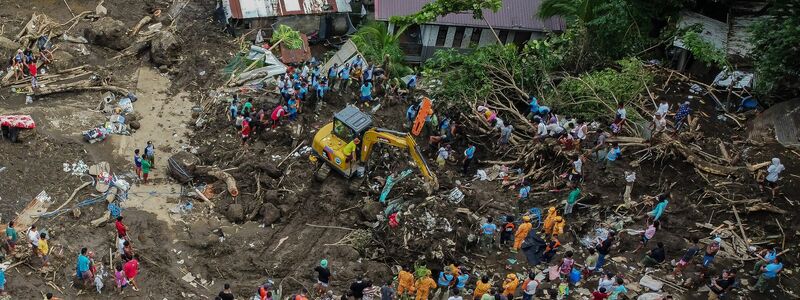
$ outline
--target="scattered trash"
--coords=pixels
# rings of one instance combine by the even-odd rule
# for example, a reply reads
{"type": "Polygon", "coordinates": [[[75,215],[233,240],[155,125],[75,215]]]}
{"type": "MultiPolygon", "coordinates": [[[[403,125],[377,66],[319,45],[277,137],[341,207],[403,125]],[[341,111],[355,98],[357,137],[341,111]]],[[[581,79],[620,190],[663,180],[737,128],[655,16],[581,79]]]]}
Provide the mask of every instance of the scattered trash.
{"type": "Polygon", "coordinates": [[[63,163],[63,171],[75,175],[79,176],[84,174],[88,171],[89,167],[89,166],[85,164],[82,160],[79,160],[78,162],[70,164],[68,163],[63,163]]]}
{"type": "Polygon", "coordinates": [[[464,199],[465,195],[464,194],[461,190],[456,187],[449,192],[448,198],[450,202],[456,204],[460,203],[464,199]]]}
{"type": "Polygon", "coordinates": [[[702,92],[703,91],[702,87],[697,84],[692,84],[690,87],[690,92],[694,94],[698,94],[702,92]]]}

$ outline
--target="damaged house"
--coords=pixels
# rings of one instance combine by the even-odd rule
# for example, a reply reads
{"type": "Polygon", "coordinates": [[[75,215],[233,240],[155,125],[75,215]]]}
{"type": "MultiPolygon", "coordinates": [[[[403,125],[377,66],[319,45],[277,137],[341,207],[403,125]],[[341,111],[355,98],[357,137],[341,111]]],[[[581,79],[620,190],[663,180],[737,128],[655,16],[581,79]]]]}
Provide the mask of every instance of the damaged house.
{"type": "MultiPolygon", "coordinates": [[[[541,0],[505,0],[501,9],[495,13],[488,10],[484,12],[485,20],[474,19],[471,13],[450,14],[436,19],[436,21],[408,28],[401,37],[401,45],[406,55],[406,60],[413,63],[418,63],[432,57],[436,50],[443,49],[456,49],[466,52],[473,48],[497,43],[498,39],[505,44],[512,44],[522,45],[529,40],[541,39],[549,32],[561,32],[567,28],[562,18],[556,17],[543,20],[536,16],[541,0]],[[491,28],[496,32],[497,37],[493,34],[491,28]]],[[[375,0],[375,19],[381,21],[389,21],[391,17],[413,14],[432,0],[375,0]]],[[[394,31],[394,26],[390,24],[390,31],[394,31]]]]}

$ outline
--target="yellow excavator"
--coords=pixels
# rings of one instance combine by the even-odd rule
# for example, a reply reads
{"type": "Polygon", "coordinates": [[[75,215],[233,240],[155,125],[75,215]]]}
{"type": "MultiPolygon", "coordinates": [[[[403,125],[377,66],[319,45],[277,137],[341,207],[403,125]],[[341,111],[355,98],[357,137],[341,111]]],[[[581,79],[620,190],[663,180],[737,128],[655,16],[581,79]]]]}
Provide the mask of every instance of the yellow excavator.
{"type": "MultiPolygon", "coordinates": [[[[311,160],[318,163],[314,178],[322,182],[328,175],[333,169],[347,178],[363,178],[372,151],[376,143],[380,143],[407,150],[427,182],[426,189],[430,192],[438,189],[438,180],[426,162],[413,136],[407,133],[373,127],[372,118],[354,106],[348,106],[334,114],[334,121],[321,127],[314,137],[312,145],[313,153],[311,160]],[[359,149],[356,150],[356,159],[351,161],[344,153],[345,146],[356,138],[360,139],[359,149]]],[[[350,185],[351,190],[358,187],[361,181],[355,181],[350,185]]]]}

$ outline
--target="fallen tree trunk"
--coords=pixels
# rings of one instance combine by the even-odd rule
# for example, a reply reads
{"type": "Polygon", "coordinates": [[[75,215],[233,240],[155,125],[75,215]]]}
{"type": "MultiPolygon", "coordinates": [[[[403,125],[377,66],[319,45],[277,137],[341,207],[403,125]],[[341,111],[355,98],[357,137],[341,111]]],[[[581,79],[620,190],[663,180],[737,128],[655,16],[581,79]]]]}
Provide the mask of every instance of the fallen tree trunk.
{"type": "Polygon", "coordinates": [[[124,95],[128,95],[129,90],[120,87],[109,85],[95,85],[93,81],[86,80],[64,84],[50,85],[36,89],[33,95],[41,96],[59,93],[86,91],[109,91],[124,95]]]}
{"type": "Polygon", "coordinates": [[[716,164],[700,158],[694,151],[684,144],[676,141],[671,143],[671,147],[687,159],[685,160],[697,168],[707,173],[723,176],[731,175],[739,172],[744,168],[740,167],[732,167],[716,164]]]}
{"type": "Polygon", "coordinates": [[[228,173],[223,171],[215,166],[197,166],[195,171],[195,175],[205,175],[217,178],[217,179],[222,181],[226,184],[228,192],[234,197],[238,196],[239,193],[235,178],[228,173]]]}

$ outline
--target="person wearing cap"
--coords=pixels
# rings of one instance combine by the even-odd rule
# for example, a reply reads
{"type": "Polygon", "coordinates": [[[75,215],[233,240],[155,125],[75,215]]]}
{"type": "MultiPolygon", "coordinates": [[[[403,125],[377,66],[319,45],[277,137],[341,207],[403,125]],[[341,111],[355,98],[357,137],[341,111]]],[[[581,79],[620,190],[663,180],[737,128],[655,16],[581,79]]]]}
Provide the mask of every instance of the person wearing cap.
{"type": "Polygon", "coordinates": [[[429,293],[431,289],[436,287],[436,283],[431,277],[431,271],[427,270],[424,277],[417,280],[416,284],[416,295],[415,300],[428,300],[429,293]]]}
{"type": "Polygon", "coordinates": [[[688,124],[688,119],[692,111],[689,100],[685,102],[679,106],[678,111],[675,115],[674,119],[675,133],[676,135],[686,121],[688,124]]]}
{"type": "Polygon", "coordinates": [[[511,252],[515,253],[519,250],[524,240],[532,229],[531,218],[527,215],[523,217],[523,223],[519,225],[519,227],[515,234],[515,239],[513,248],[511,252]]]}
{"type": "Polygon", "coordinates": [[[329,270],[328,266],[328,262],[326,259],[322,259],[319,264],[319,265],[314,268],[314,271],[318,273],[318,281],[315,285],[315,289],[318,295],[324,294],[328,289],[331,276],[330,268],[329,270]]]}
{"type": "Polygon", "coordinates": [[[555,207],[551,207],[548,209],[548,213],[543,223],[543,229],[544,233],[548,235],[552,234],[555,219],[558,215],[558,214],[555,207]]]}
{"type": "Polygon", "coordinates": [[[785,166],[781,163],[780,159],[776,157],[777,158],[772,158],[771,163],[767,169],[767,175],[761,183],[759,187],[762,193],[766,185],[771,191],[771,197],[775,199],[778,189],[778,182],[780,173],[785,170],[785,166]]]}
{"type": "Polygon", "coordinates": [[[519,280],[516,275],[515,273],[508,273],[502,285],[503,291],[502,295],[504,295],[509,299],[514,299],[514,295],[518,286],[519,286],[519,280]]]}

